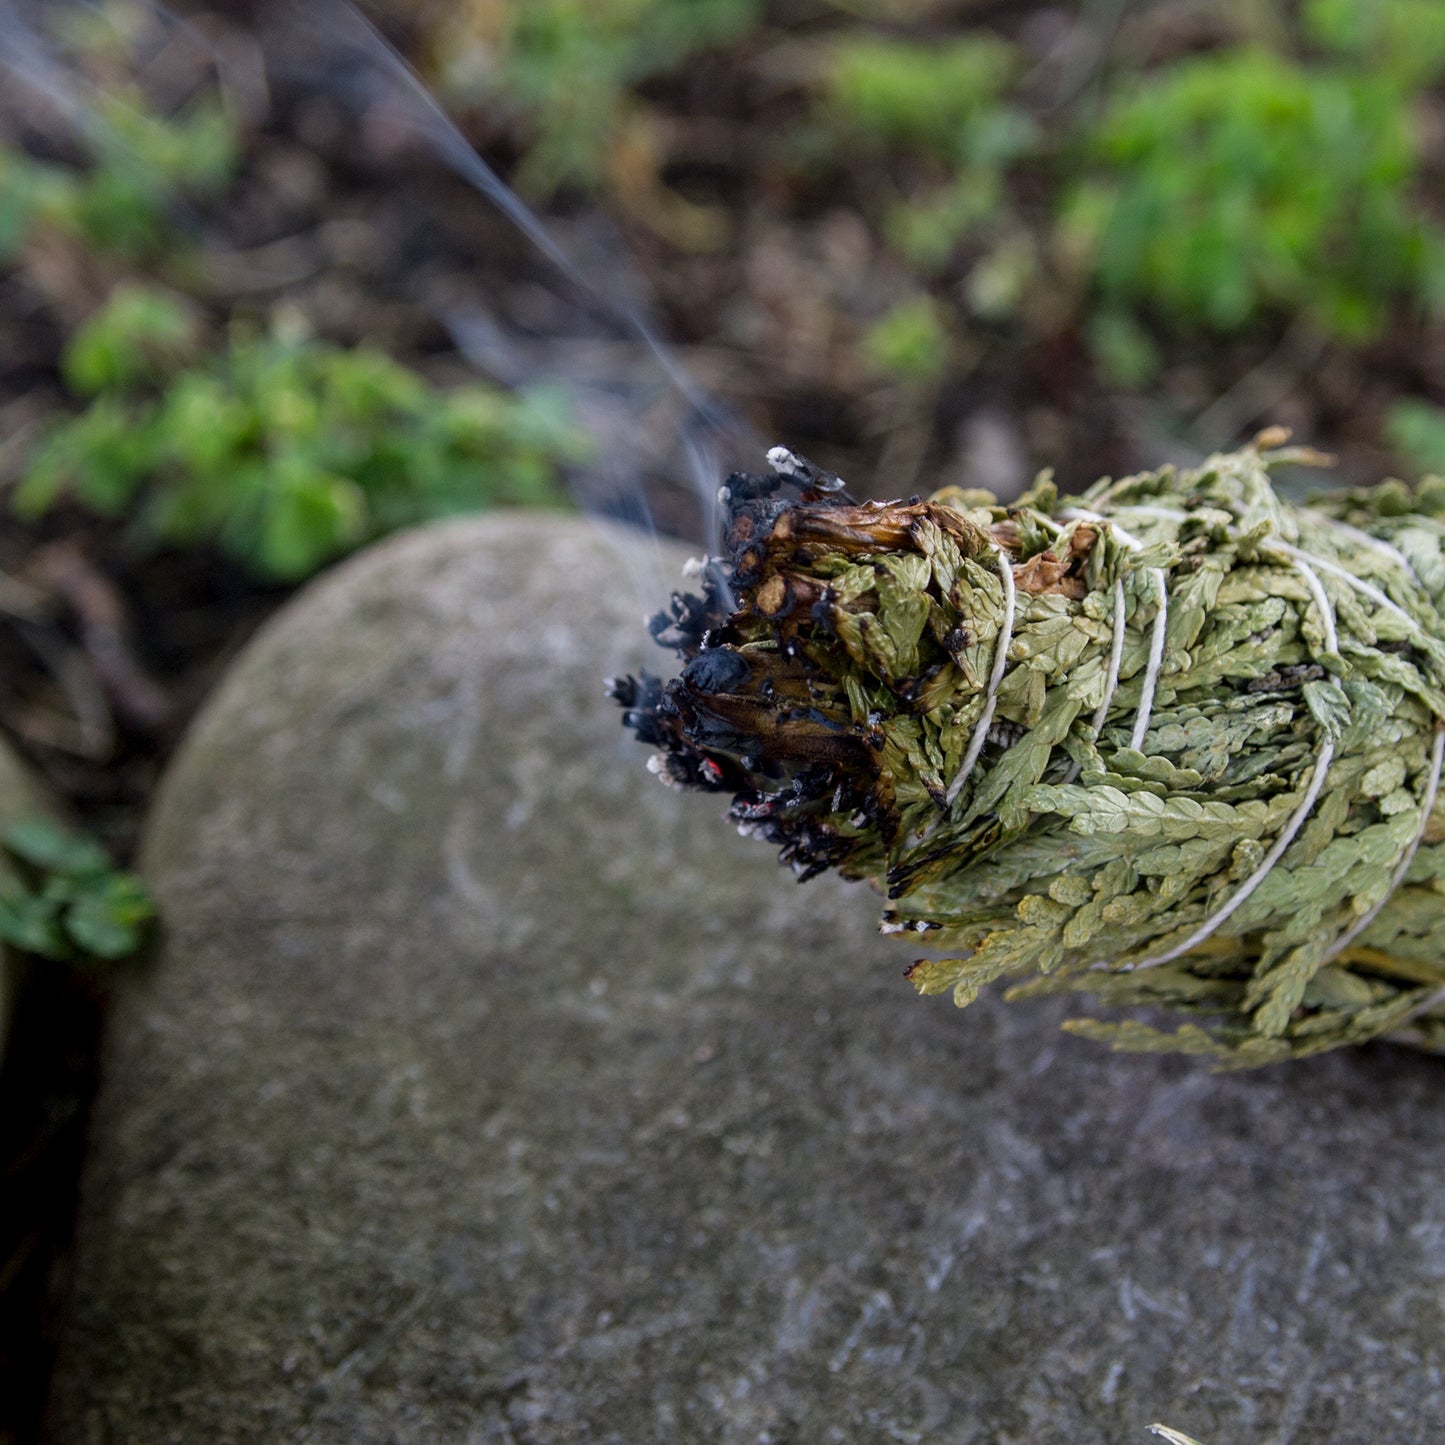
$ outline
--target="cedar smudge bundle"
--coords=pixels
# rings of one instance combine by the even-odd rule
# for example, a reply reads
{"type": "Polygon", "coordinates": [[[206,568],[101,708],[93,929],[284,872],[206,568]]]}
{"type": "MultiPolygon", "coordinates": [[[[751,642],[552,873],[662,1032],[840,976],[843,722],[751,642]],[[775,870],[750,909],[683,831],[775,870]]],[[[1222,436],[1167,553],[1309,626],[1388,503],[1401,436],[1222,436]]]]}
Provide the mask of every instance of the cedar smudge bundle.
{"type": "Polygon", "coordinates": [[[1311,459],[1277,432],[1191,471],[1164,470],[1097,484],[1079,499],[1061,499],[1046,476],[1012,507],[957,488],[911,503],[853,503],[836,479],[778,448],[769,474],[729,480],[728,556],[705,564],[702,596],[676,596],[652,629],[686,664],[666,686],[648,675],[612,683],[629,725],[657,750],[651,767],[676,785],[733,793],[732,819],[773,843],[803,879],[829,868],[875,883],[889,898],[883,930],[925,938],[932,954],[907,971],[917,989],[969,1002],[993,980],[1015,979],[1010,997],[1082,991],[1113,1007],[1148,1007],[1156,1021],[1077,1019],[1071,1029],[1125,1048],[1213,1054],[1236,1066],[1281,1061],[1386,1034],[1445,1049],[1445,810],[1436,812],[1445,730],[1445,484],[1429,481],[1413,496],[1397,483],[1294,507],[1273,491],[1270,466],[1311,459]]]}

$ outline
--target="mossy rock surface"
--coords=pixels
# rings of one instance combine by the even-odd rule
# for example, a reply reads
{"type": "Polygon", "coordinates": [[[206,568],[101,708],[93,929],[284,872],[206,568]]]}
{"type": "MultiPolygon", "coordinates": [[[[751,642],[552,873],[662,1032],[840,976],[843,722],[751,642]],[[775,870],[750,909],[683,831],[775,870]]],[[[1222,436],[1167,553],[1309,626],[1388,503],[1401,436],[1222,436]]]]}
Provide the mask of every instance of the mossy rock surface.
{"type": "Polygon", "coordinates": [[[1445,1061],[1382,1045],[1254,1074],[1217,1076],[1191,1060],[1117,1057],[1056,1031],[1060,1008],[919,1000],[901,976],[909,953],[874,933],[877,899],[827,877],[801,887],[720,821],[721,802],[660,787],[601,692],[604,674],[651,661],[639,618],[675,580],[679,559],[573,518],[496,516],[425,529],[377,547],[311,587],[250,646],[181,750],[150,821],[143,865],[167,924],[159,963],[125,985],[114,1018],[85,1186],[76,1275],[49,1416],[52,1442],[562,1445],[566,1442],[1048,1442],[1123,1445],[1157,1418],[1213,1443],[1429,1439],[1445,1417],[1445,1061]]]}

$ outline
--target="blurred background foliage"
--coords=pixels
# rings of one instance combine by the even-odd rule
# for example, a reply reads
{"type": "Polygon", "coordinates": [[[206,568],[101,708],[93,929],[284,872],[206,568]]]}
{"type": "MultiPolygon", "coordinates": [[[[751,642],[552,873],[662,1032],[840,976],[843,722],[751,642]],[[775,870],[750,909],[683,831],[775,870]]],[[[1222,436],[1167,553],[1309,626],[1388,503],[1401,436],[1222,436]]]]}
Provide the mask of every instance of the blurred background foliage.
{"type": "Polygon", "coordinates": [[[547,0],[526,4],[475,0],[414,11],[425,69],[448,103],[515,158],[511,176],[539,204],[588,197],[642,234],[642,253],[687,277],[699,306],[673,306],[677,332],[764,354],[776,375],[773,429],[880,495],[960,479],[1011,491],[1036,467],[1056,464],[1065,483],[1225,446],[1268,418],[1341,451],[1347,481],[1438,465],[1445,254],[1441,195],[1445,9],[1434,0],[1304,0],[1300,3],[905,3],[764,4],[762,0],[547,0]]]}
{"type": "Polygon", "coordinates": [[[195,306],[177,293],[122,283],[68,341],[60,361],[70,391],[91,400],[85,410],[54,425],[35,449],[13,496],[20,516],[39,517],[66,494],[103,516],[129,520],[142,541],[173,545],[215,544],[262,580],[297,581],[355,546],[408,525],[495,504],[557,505],[563,497],[555,475],[560,461],[585,457],[587,449],[568,421],[564,398],[540,386],[512,395],[478,384],[435,390],[414,372],[369,345],[342,349],[314,339],[300,313],[281,315],[266,334],[251,334],[239,323],[220,344],[206,345],[195,306]]]}
{"type": "Polygon", "coordinates": [[[6,8],[0,50],[14,67],[0,97],[0,502],[10,519],[0,549],[0,719],[70,791],[109,793],[123,815],[216,668],[289,586],[361,544],[404,526],[485,505],[583,503],[693,536],[716,472],[683,456],[688,414],[639,339],[638,324],[669,340],[682,364],[759,438],[809,453],[864,495],[906,494],[956,482],[1014,494],[1047,465],[1066,487],[1170,459],[1192,461],[1273,421],[1338,454],[1346,483],[1445,467],[1445,7],[1433,0],[1076,0],[379,0],[367,10],[489,162],[541,215],[585,282],[560,282],[509,224],[445,165],[446,142],[328,0],[299,32],[257,0],[196,0],[176,16],[135,0],[6,8]],[[130,623],[130,673],[119,680],[86,653],[84,601],[99,590],[130,623]],[[116,756],[136,758],[140,782],[115,785],[116,756]]]}

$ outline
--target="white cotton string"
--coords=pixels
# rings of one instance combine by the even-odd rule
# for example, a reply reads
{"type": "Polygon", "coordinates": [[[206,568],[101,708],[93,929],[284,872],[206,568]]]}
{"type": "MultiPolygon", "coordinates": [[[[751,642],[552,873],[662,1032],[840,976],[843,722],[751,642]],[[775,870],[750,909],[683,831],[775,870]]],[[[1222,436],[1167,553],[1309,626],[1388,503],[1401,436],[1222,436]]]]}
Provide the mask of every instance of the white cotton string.
{"type": "Polygon", "coordinates": [[[1437,724],[1432,745],[1429,776],[1421,802],[1419,820],[1414,835],[1396,867],[1386,892],[1332,944],[1322,957],[1326,964],[1334,959],[1370,925],[1404,880],[1422,841],[1437,799],[1445,751],[1445,728],[1437,724]]]}
{"type": "Polygon", "coordinates": [[[1001,548],[996,556],[1004,593],[1004,615],[996,640],[994,656],[983,709],[958,772],[950,784],[945,795],[945,804],[950,807],[957,798],[977,761],[987,738],[997,704],[997,692],[1004,674],[1013,631],[1016,605],[1016,592],[1011,563],[1006,553],[1001,548]]]}
{"type": "Polygon", "coordinates": [[[1416,586],[1422,585],[1419,577],[1409,560],[1393,545],[1345,522],[1322,513],[1313,513],[1326,527],[1342,532],[1358,544],[1387,558],[1400,567],[1416,586]]]}
{"type": "Polygon", "coordinates": [[[1140,750],[1148,730],[1157,683],[1162,669],[1168,614],[1168,598],[1167,579],[1163,569],[1148,569],[1157,591],[1158,607],[1151,635],[1149,656],[1130,744],[1131,749],[1140,750]]]}
{"type": "Polygon", "coordinates": [[[1190,520],[1192,514],[1181,509],[1169,508],[1148,504],[1139,504],[1125,503],[1121,505],[1123,510],[1134,512],[1147,517],[1180,523],[1190,520]]]}
{"type": "MultiPolygon", "coordinates": [[[[1185,939],[1165,951],[1134,964],[1130,972],[1165,964],[1191,951],[1214,934],[1266,879],[1303,826],[1317,800],[1333,758],[1334,743],[1326,737],[1321,745],[1305,794],[1291,816],[1285,829],[1275,841],[1259,866],[1230,898],[1185,939]]],[[[1327,651],[1336,653],[1338,645],[1334,613],[1318,577],[1304,560],[1296,559],[1294,564],[1303,577],[1320,612],[1327,651]]]]}
{"type": "MultiPolygon", "coordinates": [[[[1107,719],[1117,686],[1126,631],[1125,609],[1127,604],[1122,579],[1116,579],[1114,589],[1114,605],[1110,656],[1107,669],[1103,697],[1091,721],[1096,741],[1107,719]]],[[[1065,783],[1072,783],[1080,775],[1081,765],[1074,762],[1065,777],[1065,783]]]]}
{"type": "Polygon", "coordinates": [[[1260,866],[1228,901],[1183,941],[1163,953],[1151,957],[1132,966],[1132,971],[1154,967],[1171,961],[1190,951],[1209,938],[1252,894],[1270,873],[1300,829],[1318,797],[1333,755],[1333,743],[1327,740],[1321,746],[1310,782],[1304,797],[1285,830],[1276,841],[1260,866]]]}
{"type": "MultiPolygon", "coordinates": [[[[1418,632],[1424,631],[1419,624],[1379,589],[1338,565],[1281,540],[1276,545],[1292,558],[1301,558],[1314,566],[1337,576],[1381,606],[1393,612],[1406,621],[1418,632]]],[[[1359,529],[1319,513],[1321,523],[1344,534],[1360,545],[1395,564],[1416,586],[1420,585],[1418,576],[1409,562],[1394,546],[1359,529]]],[[[1138,504],[1122,504],[1122,509],[1149,518],[1180,523],[1190,520],[1191,513],[1183,510],[1142,503],[1138,504]]]]}
{"type": "Polygon", "coordinates": [[[1303,555],[1297,555],[1291,558],[1295,567],[1302,576],[1321,615],[1322,628],[1327,652],[1338,654],[1338,641],[1334,611],[1324,590],[1321,580],[1303,555]]]}
{"type": "Polygon", "coordinates": [[[1374,585],[1356,576],[1343,567],[1289,544],[1280,542],[1277,546],[1294,561],[1305,563],[1338,578],[1383,608],[1391,612],[1408,624],[1415,633],[1423,634],[1424,630],[1418,622],[1374,585]]]}
{"type": "Polygon", "coordinates": [[[1122,579],[1116,579],[1114,590],[1113,634],[1106,678],[1104,696],[1092,719],[1092,726],[1097,737],[1106,721],[1118,683],[1126,632],[1126,598],[1122,579]]]}
{"type": "MultiPolygon", "coordinates": [[[[1157,684],[1162,671],[1168,616],[1168,585],[1165,570],[1151,567],[1148,572],[1156,591],[1158,607],[1151,634],[1150,649],[1130,743],[1131,749],[1140,749],[1148,731],[1157,684]]],[[[1060,514],[1066,518],[1108,524],[1122,545],[1132,551],[1140,550],[1144,544],[1111,518],[1085,508],[1068,508],[1060,514]]],[[[1118,677],[1119,656],[1122,648],[1122,629],[1116,626],[1111,671],[1112,682],[1108,687],[1102,711],[1096,715],[1096,733],[1106,715],[1118,677]]],[[[1170,520],[1184,519],[1188,514],[1170,514],[1170,520]]],[[[1149,509],[1140,507],[1132,510],[1144,511],[1157,510],[1162,515],[1165,509],[1149,509]]],[[[1119,616],[1116,591],[1116,623],[1119,616]]]]}
{"type": "MultiPolygon", "coordinates": [[[[1419,577],[1409,560],[1394,545],[1347,523],[1323,513],[1311,513],[1321,524],[1348,537],[1357,544],[1388,560],[1397,567],[1417,586],[1421,585],[1419,577]]],[[[1118,503],[1120,509],[1156,519],[1178,522],[1189,520],[1190,513],[1181,509],[1171,508],[1145,503],[1118,503]]],[[[1336,570],[1329,564],[1325,564],[1327,570],[1336,570]]]]}

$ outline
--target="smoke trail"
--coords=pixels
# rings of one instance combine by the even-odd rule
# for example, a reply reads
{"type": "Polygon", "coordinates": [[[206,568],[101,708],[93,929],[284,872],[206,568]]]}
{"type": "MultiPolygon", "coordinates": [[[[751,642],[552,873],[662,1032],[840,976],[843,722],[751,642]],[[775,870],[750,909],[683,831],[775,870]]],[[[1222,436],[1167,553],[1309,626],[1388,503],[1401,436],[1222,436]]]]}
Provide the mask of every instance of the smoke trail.
{"type": "MultiPolygon", "coordinates": [[[[660,384],[676,398],[683,415],[667,420],[666,430],[683,458],[681,465],[657,452],[654,424],[652,469],[668,472],[692,491],[700,509],[702,545],[710,555],[721,549],[721,513],[717,490],[726,470],[759,463],[762,447],[748,429],[694,380],[635,302],[621,295],[615,283],[618,266],[585,268],[468,142],[409,64],[347,0],[290,0],[291,40],[298,28],[310,44],[269,46],[268,65],[295,72],[297,55],[312,49],[324,63],[340,61],[349,72],[339,84],[334,69],[320,85],[342,95],[360,79],[362,95],[392,103],[415,135],[454,172],[486,198],[581,299],[567,303],[578,317],[591,313],[648,358],[660,384]]],[[[585,427],[602,442],[589,482],[592,493],[604,488],[603,513],[655,533],[638,469],[648,442],[640,438],[644,402],[620,399],[615,366],[605,380],[565,374],[575,346],[549,347],[547,358],[524,359],[525,345],[485,314],[451,309],[439,313],[459,351],[505,386],[548,374],[566,382],[585,427]]],[[[117,101],[65,60],[22,16],[17,0],[0,0],[0,64],[48,101],[69,127],[90,144],[121,142],[106,113],[117,101]]],[[[207,37],[155,0],[144,6],[166,37],[182,32],[212,58],[218,77],[223,67],[207,37]]],[[[85,0],[76,6],[42,7],[47,20],[69,9],[96,10],[85,0]]],[[[655,602],[659,578],[637,590],[655,602]]]]}
{"type": "MultiPolygon", "coordinates": [[[[60,59],[55,49],[25,16],[16,0],[0,0],[0,68],[27,90],[44,100],[73,133],[92,146],[120,143],[119,129],[108,118],[108,108],[123,107],[117,96],[101,89],[82,71],[60,59]]],[[[146,13],[161,22],[162,33],[155,41],[157,54],[175,34],[182,34],[219,71],[219,58],[203,34],[155,0],[147,0],[146,13]]],[[[70,8],[91,12],[100,24],[109,24],[104,11],[90,0],[79,0],[70,8]]],[[[49,18],[58,12],[55,7],[41,10],[49,18]]],[[[133,152],[136,163],[145,164],[146,158],[133,152]]]]}
{"type": "MultiPolygon", "coordinates": [[[[724,457],[756,461],[762,448],[747,428],[694,380],[639,309],[604,288],[557,240],[535,212],[504,182],[462,134],[409,63],[348,0],[292,0],[291,13],[329,52],[357,58],[386,85],[387,98],[399,101],[414,130],[453,171],[487,198],[498,210],[576,290],[595,304],[599,313],[643,345],[668,384],[688,407],[680,438],[689,461],[688,476],[702,512],[704,545],[713,553],[721,546],[721,511],[718,500],[724,457]]],[[[488,351],[494,360],[499,353],[497,334],[487,335],[487,319],[465,316],[446,318],[460,349],[475,358],[488,351]]],[[[639,485],[619,490],[620,510],[638,519],[647,516],[639,485]]]]}
{"type": "Polygon", "coordinates": [[[14,81],[45,101],[70,129],[88,139],[104,128],[98,103],[100,95],[89,81],[63,66],[10,0],[0,0],[0,66],[14,81]]]}
{"type": "Polygon", "coordinates": [[[308,26],[316,26],[324,15],[331,23],[325,34],[341,46],[361,55],[393,82],[394,93],[407,103],[407,111],[414,125],[452,169],[483,193],[571,282],[624,322],[646,345],[677,390],[705,417],[711,417],[715,406],[677,363],[653,329],[632,307],[619,308],[561,248],[538,217],[469,144],[409,64],[347,0],[309,0],[305,7],[308,26]]]}
{"type": "MultiPolygon", "coordinates": [[[[199,87],[214,88],[229,111],[232,97],[225,80],[223,59],[202,31],[153,0],[144,0],[138,15],[149,24],[146,30],[129,31],[95,0],[79,0],[57,5],[25,4],[18,0],[0,0],[0,100],[40,101],[47,135],[63,134],[97,162],[123,162],[129,173],[165,199],[171,217],[199,229],[202,215],[160,160],[137,141],[153,113],[171,118],[186,109],[199,87]],[[127,55],[127,73],[137,76],[147,94],[147,110],[137,106],[130,96],[99,84],[78,64],[72,63],[28,13],[49,22],[81,15],[127,55]],[[147,71],[179,41],[183,42],[182,84],[174,66],[159,96],[147,71]]],[[[43,123],[24,103],[7,107],[0,120],[19,118],[22,128],[43,123]]]]}

